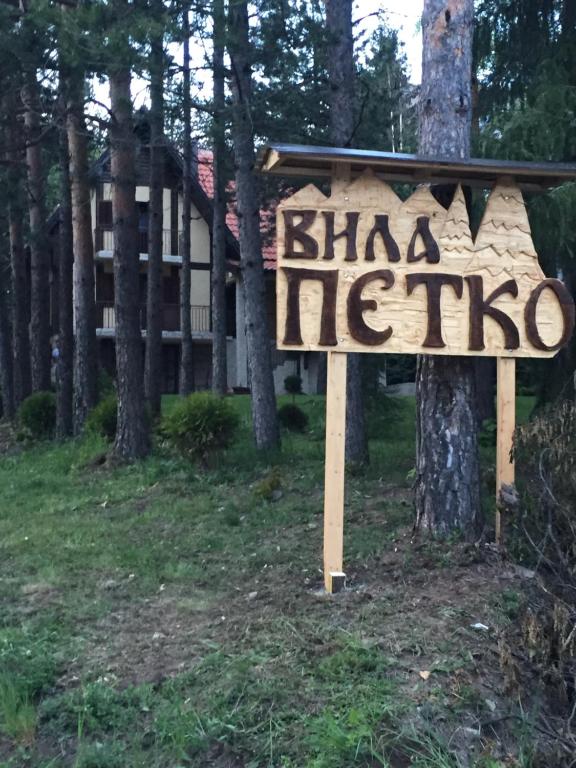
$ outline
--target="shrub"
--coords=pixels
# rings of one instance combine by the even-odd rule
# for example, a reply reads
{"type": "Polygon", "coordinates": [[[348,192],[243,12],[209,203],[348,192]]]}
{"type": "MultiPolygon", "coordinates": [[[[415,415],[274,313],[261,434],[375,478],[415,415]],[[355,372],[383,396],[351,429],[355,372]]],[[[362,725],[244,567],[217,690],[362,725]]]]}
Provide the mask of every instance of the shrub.
{"type": "Polygon", "coordinates": [[[308,425],[308,417],[302,409],[293,404],[287,404],[278,409],[278,418],[282,426],[290,431],[297,432],[304,432],[308,425]]]}
{"type": "Polygon", "coordinates": [[[98,403],[95,407],[89,414],[87,418],[85,427],[87,432],[99,435],[109,440],[113,440],[115,438],[117,426],[117,398],[115,394],[110,394],[98,403]]]}
{"type": "Polygon", "coordinates": [[[192,460],[200,460],[204,465],[215,452],[228,446],[235,435],[239,422],[238,415],[227,400],[206,392],[204,393],[195,393],[179,401],[163,419],[161,429],[163,435],[172,446],[192,460]]]}
{"type": "Polygon", "coordinates": [[[281,472],[278,467],[273,467],[259,482],[255,484],[254,489],[255,496],[266,501],[271,501],[276,500],[282,496],[282,481],[281,472]]]}
{"type": "Polygon", "coordinates": [[[38,439],[45,439],[51,437],[54,433],[56,421],[56,399],[54,393],[47,391],[43,391],[34,393],[24,400],[21,405],[18,414],[18,418],[20,425],[27,434],[33,438],[38,439]]]}
{"type": "MultiPolygon", "coordinates": [[[[514,443],[514,456],[517,468],[518,497],[511,493],[502,501],[504,509],[503,521],[507,522],[506,539],[510,553],[536,569],[539,575],[529,593],[529,600],[522,608],[516,623],[501,643],[501,667],[510,679],[509,685],[518,685],[518,664],[510,659],[520,641],[520,654],[530,666],[524,673],[524,680],[529,679],[531,691],[538,690],[538,696],[554,714],[557,732],[562,734],[564,754],[576,755],[576,729],[574,725],[574,681],[576,650],[575,626],[576,622],[576,408],[574,403],[557,401],[541,411],[527,423],[517,430],[514,443]]],[[[556,754],[546,758],[542,765],[569,765],[556,754]]]]}
{"type": "Polygon", "coordinates": [[[513,543],[520,551],[516,553],[554,576],[565,585],[570,584],[576,589],[576,409],[570,401],[555,404],[544,410],[527,424],[517,430],[514,446],[514,456],[517,467],[520,498],[519,512],[513,533],[513,543]]]}
{"type": "Polygon", "coordinates": [[[302,394],[302,378],[298,375],[295,374],[287,376],[284,380],[284,385],[285,391],[293,396],[298,394],[302,394]]]}

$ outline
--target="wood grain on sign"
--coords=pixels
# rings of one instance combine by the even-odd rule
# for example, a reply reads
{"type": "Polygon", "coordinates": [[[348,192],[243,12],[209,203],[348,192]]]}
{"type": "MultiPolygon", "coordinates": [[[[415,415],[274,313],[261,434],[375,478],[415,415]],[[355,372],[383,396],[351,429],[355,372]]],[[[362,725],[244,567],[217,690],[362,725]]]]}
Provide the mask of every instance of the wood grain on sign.
{"type": "Polygon", "coordinates": [[[278,269],[277,274],[277,347],[290,350],[321,350],[524,357],[551,357],[571,332],[575,310],[571,299],[559,280],[542,286],[545,278],[538,261],[521,192],[513,183],[503,180],[491,191],[477,237],[472,239],[462,187],[458,187],[449,210],[442,208],[425,185],[403,202],[390,187],[368,171],[351,183],[338,185],[329,198],[311,184],[278,205],[277,218],[278,269]]]}

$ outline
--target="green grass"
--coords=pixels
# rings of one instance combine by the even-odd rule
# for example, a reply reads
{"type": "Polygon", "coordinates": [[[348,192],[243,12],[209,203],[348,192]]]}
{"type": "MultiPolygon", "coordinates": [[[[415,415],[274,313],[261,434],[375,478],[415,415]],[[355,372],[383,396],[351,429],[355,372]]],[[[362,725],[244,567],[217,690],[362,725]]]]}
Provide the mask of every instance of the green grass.
{"type": "Polygon", "coordinates": [[[33,745],[36,728],[36,710],[30,700],[29,694],[25,687],[19,686],[15,678],[5,673],[0,676],[0,720],[2,731],[17,744],[28,745],[33,745]]]}
{"type": "MultiPolygon", "coordinates": [[[[133,767],[340,768],[404,765],[399,758],[430,768],[456,765],[441,736],[415,725],[420,698],[429,695],[414,671],[400,673],[410,659],[440,651],[426,627],[415,626],[401,644],[402,626],[386,628],[396,611],[392,571],[378,572],[411,523],[408,475],[414,463],[414,402],[409,397],[390,401],[370,415],[371,465],[347,478],[345,558],[355,591],[338,603],[321,595],[321,562],[324,406],[321,397],[298,396],[296,400],[310,418],[307,434],[284,433],[282,451],[262,456],[252,446],[248,398],[231,399],[241,418],[238,439],[207,472],[157,446],[149,459],[131,466],[101,467],[95,460],[107,446],[94,436],[57,445],[41,444],[0,461],[0,768],[129,768],[133,767]],[[382,584],[391,584],[391,592],[377,596],[382,584]]],[[[465,668],[458,635],[453,635],[440,657],[418,660],[446,679],[465,668]]],[[[448,545],[425,553],[428,562],[440,572],[454,566],[448,545]]],[[[398,562],[410,574],[412,555],[407,551],[398,562]]],[[[512,597],[494,611],[514,609],[512,597]]],[[[487,464],[493,456],[489,445],[483,450],[487,464]]],[[[450,621],[462,622],[458,613],[447,612],[450,621]]]]}

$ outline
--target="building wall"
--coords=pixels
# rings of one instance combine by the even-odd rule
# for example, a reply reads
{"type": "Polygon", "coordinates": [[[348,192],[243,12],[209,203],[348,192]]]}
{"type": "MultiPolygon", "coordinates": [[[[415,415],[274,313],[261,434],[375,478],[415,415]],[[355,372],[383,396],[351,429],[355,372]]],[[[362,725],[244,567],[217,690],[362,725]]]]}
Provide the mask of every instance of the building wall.
{"type": "MultiPolygon", "coordinates": [[[[275,330],[271,330],[272,335],[270,341],[272,348],[274,388],[277,395],[285,394],[284,381],[287,376],[297,374],[301,376],[303,393],[314,394],[317,390],[318,362],[319,355],[315,353],[303,353],[289,354],[275,349],[275,330]]],[[[249,387],[246,338],[244,327],[244,302],[242,281],[236,280],[236,338],[234,344],[235,370],[235,383],[231,386],[242,387],[249,387]]],[[[274,285],[273,281],[269,281],[267,285],[268,297],[273,296],[274,285]]]]}
{"type": "Polygon", "coordinates": [[[193,269],[191,276],[191,305],[210,306],[210,270],[197,270],[193,269]]]}
{"type": "Polygon", "coordinates": [[[317,390],[318,364],[319,353],[300,353],[296,355],[285,356],[287,357],[274,368],[274,379],[275,391],[277,395],[285,394],[284,381],[288,375],[300,375],[302,382],[302,391],[307,394],[315,394],[317,390]]]}
{"type": "MultiPolygon", "coordinates": [[[[192,203],[191,217],[192,217],[190,230],[191,234],[191,261],[194,263],[209,263],[210,259],[211,243],[209,225],[192,203]]],[[[183,200],[181,195],[178,196],[178,216],[179,226],[181,226],[183,209],[183,200]]]]}
{"type": "MultiPolygon", "coordinates": [[[[209,266],[211,258],[211,242],[209,226],[196,207],[192,204],[190,229],[191,237],[191,263],[209,266]]],[[[197,307],[210,307],[210,269],[193,269],[191,284],[191,305],[197,307]]],[[[164,188],[163,196],[164,229],[170,229],[172,209],[172,189],[164,188]]],[[[149,186],[136,186],[136,202],[149,202],[149,186]]],[[[91,192],[91,205],[93,228],[97,228],[97,198],[96,191],[94,188],[91,192]]],[[[112,198],[112,185],[106,181],[102,186],[102,200],[109,202],[112,198]]],[[[178,194],[178,227],[181,228],[183,207],[182,195],[178,194]]],[[[111,266],[106,265],[106,271],[111,270],[111,266]]],[[[145,271],[146,267],[142,266],[140,271],[145,271]]]]}

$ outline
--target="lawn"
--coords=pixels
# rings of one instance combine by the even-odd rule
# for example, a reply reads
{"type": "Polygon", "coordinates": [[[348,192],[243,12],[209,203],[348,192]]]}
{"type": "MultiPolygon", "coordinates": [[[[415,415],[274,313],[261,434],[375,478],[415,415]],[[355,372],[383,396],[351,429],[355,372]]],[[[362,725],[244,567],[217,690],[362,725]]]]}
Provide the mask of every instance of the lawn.
{"type": "MultiPolygon", "coordinates": [[[[429,544],[411,536],[410,472],[414,462],[414,402],[408,398],[388,399],[370,421],[372,463],[367,471],[353,473],[347,480],[345,557],[350,589],[337,597],[323,594],[321,564],[323,448],[323,400],[312,396],[296,398],[311,419],[305,435],[285,434],[281,453],[259,456],[251,443],[248,399],[240,396],[232,399],[241,416],[241,435],[215,466],[203,471],[172,455],[159,443],[150,459],[133,465],[111,467],[100,460],[107,446],[95,438],[32,447],[0,457],[0,766],[44,768],[185,768],[338,768],[383,766],[432,768],[530,766],[531,736],[508,715],[515,709],[498,664],[498,641],[523,599],[523,578],[490,551],[456,542],[429,544]],[[481,726],[500,717],[505,727],[481,726]]],[[[486,506],[490,512],[493,451],[489,436],[483,449],[486,506]]],[[[526,417],[531,401],[519,398],[519,416],[526,417]]]]}

